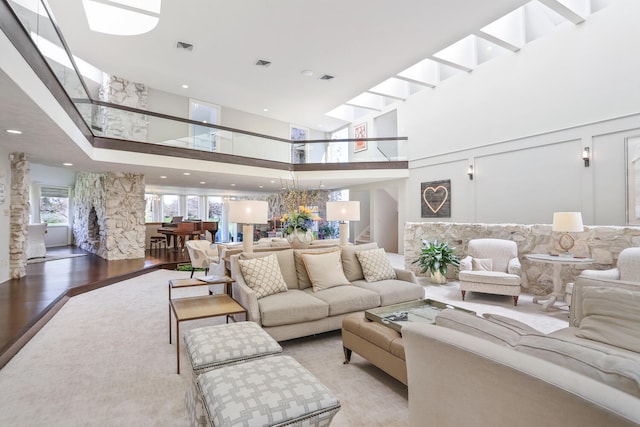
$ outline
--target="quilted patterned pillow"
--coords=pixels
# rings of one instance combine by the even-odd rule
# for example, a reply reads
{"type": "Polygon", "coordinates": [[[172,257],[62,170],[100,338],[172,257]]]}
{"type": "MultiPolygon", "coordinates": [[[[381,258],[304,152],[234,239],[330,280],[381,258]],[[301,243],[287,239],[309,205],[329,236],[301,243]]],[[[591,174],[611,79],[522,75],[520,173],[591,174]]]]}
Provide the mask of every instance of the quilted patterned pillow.
{"type": "Polygon", "coordinates": [[[282,292],[286,292],[288,289],[281,272],[277,258],[275,253],[265,257],[246,260],[238,260],[243,277],[248,286],[255,291],[257,298],[261,298],[270,295],[282,292]]]}
{"type": "Polygon", "coordinates": [[[361,266],[366,282],[372,282],[396,278],[396,273],[387,257],[383,248],[355,252],[361,266]]]}

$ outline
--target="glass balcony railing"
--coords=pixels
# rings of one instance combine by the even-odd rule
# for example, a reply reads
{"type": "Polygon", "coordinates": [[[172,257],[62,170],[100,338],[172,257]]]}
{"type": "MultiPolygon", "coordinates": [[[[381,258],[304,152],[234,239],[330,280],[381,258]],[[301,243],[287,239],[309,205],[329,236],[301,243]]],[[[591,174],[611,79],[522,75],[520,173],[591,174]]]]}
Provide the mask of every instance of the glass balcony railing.
{"type": "Polygon", "coordinates": [[[21,24],[46,62],[95,138],[106,140],[121,140],[216,153],[288,164],[325,164],[371,162],[376,163],[407,162],[407,137],[332,140],[295,141],[191,120],[95,100],[90,95],[89,86],[96,94],[98,82],[102,80],[103,73],[71,55],[62,35],[45,3],[41,0],[0,0],[5,2],[13,9],[21,24]]]}

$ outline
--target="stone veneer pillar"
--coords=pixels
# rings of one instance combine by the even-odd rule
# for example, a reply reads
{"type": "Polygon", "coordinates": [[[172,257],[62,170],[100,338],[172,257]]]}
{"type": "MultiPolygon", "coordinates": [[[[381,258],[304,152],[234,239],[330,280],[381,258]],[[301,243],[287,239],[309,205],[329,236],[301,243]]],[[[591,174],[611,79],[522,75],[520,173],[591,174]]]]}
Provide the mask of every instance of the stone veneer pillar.
{"type": "Polygon", "coordinates": [[[144,258],[145,254],[145,201],[144,196],[145,184],[143,175],[130,173],[90,173],[82,172],[77,174],[74,196],[74,225],[73,229],[76,246],[109,260],[144,258]]]}
{"type": "Polygon", "coordinates": [[[10,262],[9,269],[11,278],[20,278],[26,276],[26,249],[27,227],[29,220],[30,205],[29,198],[29,180],[30,168],[25,153],[11,153],[9,157],[11,166],[10,216],[10,230],[9,243],[10,262]]]}
{"type": "MultiPolygon", "coordinates": [[[[522,266],[522,285],[526,292],[535,295],[546,295],[552,291],[553,265],[527,261],[525,255],[532,253],[558,253],[562,252],[558,245],[558,239],[561,233],[552,232],[552,225],[498,224],[430,222],[406,222],[404,228],[404,249],[405,267],[418,274],[419,267],[411,262],[419,256],[423,240],[434,240],[443,241],[456,248],[455,253],[461,258],[466,256],[469,240],[480,238],[495,238],[515,241],[518,247],[518,253],[522,266]]],[[[562,279],[564,283],[572,282],[585,269],[606,269],[616,265],[619,252],[628,247],[640,246],[640,227],[604,226],[585,226],[584,232],[571,234],[575,237],[575,245],[570,252],[576,255],[586,256],[594,259],[596,263],[589,265],[563,266],[562,279]]],[[[457,269],[449,269],[448,277],[457,281],[457,269]]]]}

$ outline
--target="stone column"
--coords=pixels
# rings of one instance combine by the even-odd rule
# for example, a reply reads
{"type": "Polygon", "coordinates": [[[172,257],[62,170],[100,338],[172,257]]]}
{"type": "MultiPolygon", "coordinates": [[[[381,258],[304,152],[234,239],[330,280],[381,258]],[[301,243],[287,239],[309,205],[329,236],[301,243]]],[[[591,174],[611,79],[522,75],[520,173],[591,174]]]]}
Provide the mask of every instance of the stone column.
{"type": "Polygon", "coordinates": [[[10,218],[10,244],[9,248],[10,256],[10,278],[20,278],[26,276],[26,249],[27,227],[29,219],[30,206],[29,197],[29,176],[30,172],[29,163],[26,157],[25,153],[11,153],[9,157],[11,166],[10,218]]]}
{"type": "MultiPolygon", "coordinates": [[[[148,116],[126,111],[116,110],[112,108],[100,107],[98,110],[96,122],[100,128],[104,136],[146,142],[147,140],[149,121],[148,116]]],[[[147,110],[148,91],[147,87],[143,84],[128,81],[119,77],[105,74],[102,85],[99,91],[99,96],[100,100],[115,104],[147,110]]]]}

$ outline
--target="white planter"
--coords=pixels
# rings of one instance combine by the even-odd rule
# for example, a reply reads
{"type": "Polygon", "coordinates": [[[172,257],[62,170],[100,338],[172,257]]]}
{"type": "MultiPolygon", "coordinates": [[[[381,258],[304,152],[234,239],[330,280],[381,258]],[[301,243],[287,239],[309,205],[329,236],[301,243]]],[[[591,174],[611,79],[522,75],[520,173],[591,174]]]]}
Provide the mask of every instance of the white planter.
{"type": "Polygon", "coordinates": [[[438,284],[443,284],[447,283],[447,277],[440,272],[441,271],[437,271],[435,272],[431,272],[430,278],[431,282],[431,283],[438,284]]]}

